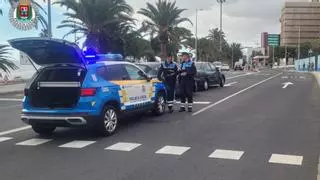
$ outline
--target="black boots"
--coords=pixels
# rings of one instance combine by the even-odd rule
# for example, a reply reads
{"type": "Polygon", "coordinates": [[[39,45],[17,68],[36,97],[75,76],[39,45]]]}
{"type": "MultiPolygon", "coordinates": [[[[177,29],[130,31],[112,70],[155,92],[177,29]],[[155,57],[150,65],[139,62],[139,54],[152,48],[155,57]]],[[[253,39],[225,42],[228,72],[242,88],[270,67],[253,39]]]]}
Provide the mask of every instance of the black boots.
{"type": "Polygon", "coordinates": [[[180,107],[179,113],[180,112],[185,112],[186,111],[185,107],[180,107]]]}

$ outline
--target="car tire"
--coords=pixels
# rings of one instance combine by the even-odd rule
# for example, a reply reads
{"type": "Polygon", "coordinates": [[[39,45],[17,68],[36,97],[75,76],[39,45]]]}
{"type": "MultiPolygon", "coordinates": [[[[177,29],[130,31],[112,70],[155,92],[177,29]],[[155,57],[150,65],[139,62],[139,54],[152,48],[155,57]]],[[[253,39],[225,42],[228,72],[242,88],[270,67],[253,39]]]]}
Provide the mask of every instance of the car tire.
{"type": "Polygon", "coordinates": [[[36,125],[32,125],[32,129],[37,133],[41,135],[49,135],[53,134],[53,133],[56,128],[57,127],[51,126],[44,126],[36,125]]]}
{"type": "Polygon", "coordinates": [[[96,125],[97,133],[103,136],[109,136],[115,133],[118,127],[119,118],[117,109],[114,107],[110,105],[106,105],[103,110],[99,119],[99,123],[96,125]]]}
{"type": "Polygon", "coordinates": [[[194,92],[198,92],[198,84],[196,80],[194,83],[194,92]]]}
{"type": "Polygon", "coordinates": [[[209,89],[209,85],[207,80],[206,79],[203,83],[203,85],[202,89],[205,91],[207,91],[209,89]]]}
{"type": "Polygon", "coordinates": [[[156,99],[153,105],[152,112],[154,115],[159,116],[163,115],[165,113],[166,105],[165,94],[163,92],[159,92],[156,97],[156,99]]]}
{"type": "Polygon", "coordinates": [[[220,85],[219,83],[220,87],[224,87],[225,82],[225,78],[223,77],[221,78],[220,79],[220,85]]]}

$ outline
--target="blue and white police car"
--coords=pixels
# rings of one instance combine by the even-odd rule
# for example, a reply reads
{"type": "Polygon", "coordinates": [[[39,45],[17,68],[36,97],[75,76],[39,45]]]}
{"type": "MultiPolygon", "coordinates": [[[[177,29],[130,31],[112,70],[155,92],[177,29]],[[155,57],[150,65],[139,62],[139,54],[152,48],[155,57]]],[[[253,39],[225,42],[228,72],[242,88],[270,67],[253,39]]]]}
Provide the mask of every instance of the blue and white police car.
{"type": "Polygon", "coordinates": [[[104,135],[110,135],[114,133],[118,126],[119,118],[126,114],[131,113],[151,110],[155,115],[162,115],[165,111],[165,99],[166,93],[165,86],[160,81],[150,78],[139,68],[135,65],[131,63],[123,61],[121,55],[113,54],[95,54],[94,51],[87,50],[87,55],[76,45],[65,40],[41,38],[21,38],[19,39],[8,40],[12,47],[25,53],[33,60],[31,61],[41,67],[38,71],[27,84],[24,91],[23,107],[21,117],[22,121],[31,125],[34,131],[40,134],[51,134],[58,127],[91,127],[97,132],[104,135]]]}

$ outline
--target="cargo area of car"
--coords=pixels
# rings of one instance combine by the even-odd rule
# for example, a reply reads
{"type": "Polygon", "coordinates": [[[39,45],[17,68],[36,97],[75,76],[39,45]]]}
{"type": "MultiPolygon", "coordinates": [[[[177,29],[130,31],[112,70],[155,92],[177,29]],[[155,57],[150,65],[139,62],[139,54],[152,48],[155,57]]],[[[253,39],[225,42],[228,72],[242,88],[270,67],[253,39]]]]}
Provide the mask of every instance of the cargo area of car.
{"type": "Polygon", "coordinates": [[[74,107],[77,103],[80,97],[81,89],[82,84],[86,74],[86,70],[80,67],[69,66],[65,67],[55,67],[45,68],[40,71],[36,79],[32,83],[28,91],[28,95],[30,99],[30,104],[32,107],[43,108],[52,108],[50,109],[59,108],[70,108],[74,107]]]}

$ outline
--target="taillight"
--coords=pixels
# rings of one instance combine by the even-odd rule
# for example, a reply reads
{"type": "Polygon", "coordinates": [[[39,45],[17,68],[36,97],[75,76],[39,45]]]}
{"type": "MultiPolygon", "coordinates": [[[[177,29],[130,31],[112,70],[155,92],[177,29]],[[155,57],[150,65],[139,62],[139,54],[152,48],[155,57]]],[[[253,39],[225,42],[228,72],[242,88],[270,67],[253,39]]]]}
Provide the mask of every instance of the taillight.
{"type": "Polygon", "coordinates": [[[26,89],[25,87],[24,92],[24,96],[28,96],[29,89],[26,89]]]}
{"type": "Polygon", "coordinates": [[[82,88],[81,91],[81,96],[94,96],[96,93],[96,89],[94,88],[82,88]]]}

